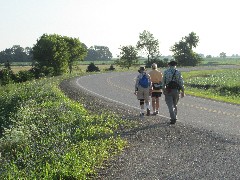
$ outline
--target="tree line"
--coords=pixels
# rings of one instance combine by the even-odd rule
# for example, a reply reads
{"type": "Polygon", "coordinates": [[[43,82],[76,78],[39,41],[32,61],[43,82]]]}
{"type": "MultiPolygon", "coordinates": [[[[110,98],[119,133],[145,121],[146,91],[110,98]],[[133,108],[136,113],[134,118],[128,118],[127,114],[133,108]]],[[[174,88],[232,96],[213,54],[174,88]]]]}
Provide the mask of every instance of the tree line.
{"type": "MultiPolygon", "coordinates": [[[[45,76],[54,76],[61,75],[68,72],[71,73],[75,62],[86,60],[92,60],[95,56],[100,60],[108,60],[112,58],[112,55],[108,47],[104,46],[93,46],[89,48],[77,38],[68,37],[55,34],[43,34],[32,48],[23,48],[16,45],[4,51],[0,52],[0,63],[4,62],[5,68],[0,71],[0,80],[3,82],[14,80],[14,82],[20,82],[34,78],[39,78],[45,76]],[[32,60],[32,67],[29,71],[23,72],[19,72],[16,76],[11,72],[10,63],[16,60],[20,61],[20,59],[27,61],[32,60]]],[[[159,67],[166,66],[169,60],[167,59],[161,59],[161,55],[159,49],[159,41],[148,31],[145,30],[139,34],[139,40],[135,46],[131,45],[121,47],[119,57],[114,63],[116,65],[124,68],[128,68],[135,64],[137,64],[139,60],[139,52],[145,53],[147,57],[146,66],[151,66],[152,63],[157,63],[159,67]]],[[[199,41],[199,37],[192,31],[188,36],[183,37],[180,41],[176,43],[170,48],[173,53],[173,58],[178,62],[179,66],[195,66],[201,62],[201,57],[196,53],[193,50],[197,45],[199,41]]],[[[115,69],[112,66],[111,69],[115,69]]]]}

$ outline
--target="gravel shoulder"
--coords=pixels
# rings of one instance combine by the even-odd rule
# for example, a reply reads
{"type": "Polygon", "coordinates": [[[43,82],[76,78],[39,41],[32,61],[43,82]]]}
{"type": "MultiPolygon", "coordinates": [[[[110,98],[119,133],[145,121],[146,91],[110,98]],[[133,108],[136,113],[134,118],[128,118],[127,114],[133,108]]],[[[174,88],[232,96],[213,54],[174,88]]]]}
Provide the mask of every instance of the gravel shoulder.
{"type": "Polygon", "coordinates": [[[137,127],[130,129],[123,129],[120,135],[129,142],[129,146],[118,156],[106,163],[105,168],[99,170],[99,176],[95,179],[122,179],[126,180],[141,179],[232,179],[239,179],[240,175],[240,140],[236,137],[218,135],[204,129],[193,128],[180,122],[174,125],[169,125],[168,119],[158,116],[154,116],[139,118],[137,110],[97,97],[80,88],[76,84],[76,78],[63,81],[60,85],[61,90],[68,96],[84,105],[86,109],[100,113],[106,111],[110,111],[119,115],[124,119],[138,123],[137,127]]]}

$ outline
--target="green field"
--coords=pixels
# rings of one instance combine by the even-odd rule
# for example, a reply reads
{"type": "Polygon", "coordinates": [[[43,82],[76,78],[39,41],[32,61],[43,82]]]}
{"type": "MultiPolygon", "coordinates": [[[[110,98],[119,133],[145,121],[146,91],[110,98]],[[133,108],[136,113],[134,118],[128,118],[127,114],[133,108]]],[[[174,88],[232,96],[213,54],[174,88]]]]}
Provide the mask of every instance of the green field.
{"type": "Polygon", "coordinates": [[[183,72],[183,76],[185,80],[186,92],[187,94],[197,96],[213,99],[222,101],[232,103],[240,104],[240,69],[226,69],[222,70],[211,70],[199,71],[183,72]]]}

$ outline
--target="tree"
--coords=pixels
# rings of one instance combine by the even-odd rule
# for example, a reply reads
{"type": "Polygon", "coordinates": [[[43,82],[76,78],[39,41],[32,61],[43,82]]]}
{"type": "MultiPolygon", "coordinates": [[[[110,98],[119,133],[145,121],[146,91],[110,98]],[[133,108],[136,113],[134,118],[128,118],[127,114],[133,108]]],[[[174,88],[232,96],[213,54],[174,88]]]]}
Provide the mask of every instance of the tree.
{"type": "Polygon", "coordinates": [[[91,46],[88,50],[87,56],[85,58],[86,61],[93,61],[97,60],[98,61],[111,60],[112,58],[112,54],[107,46],[100,46],[94,45],[96,46],[91,46]]]}
{"type": "Polygon", "coordinates": [[[197,33],[192,32],[187,36],[185,36],[185,40],[187,44],[188,44],[190,49],[192,50],[194,46],[195,49],[196,48],[199,41],[199,37],[195,34],[197,33]]]}
{"type": "Polygon", "coordinates": [[[0,63],[1,63],[10,62],[8,63],[17,62],[31,62],[32,60],[31,48],[28,47],[24,48],[23,48],[19,45],[13,45],[13,47],[5,49],[5,50],[0,52],[0,63]]]}
{"type": "Polygon", "coordinates": [[[65,36],[64,37],[56,34],[49,35],[45,34],[43,34],[34,46],[33,49],[33,57],[36,62],[35,67],[41,69],[39,70],[49,68],[53,68],[54,74],[52,75],[60,75],[66,72],[67,72],[68,67],[71,73],[72,70],[72,66],[74,61],[80,60],[84,60],[83,59],[86,53],[86,51],[82,46],[81,41],[80,43],[79,39],[74,38],[70,38],[65,36]]]}
{"type": "Polygon", "coordinates": [[[148,63],[151,57],[151,59],[152,59],[156,57],[160,56],[159,48],[159,44],[158,40],[153,37],[153,33],[152,35],[149,31],[144,30],[143,32],[139,34],[139,42],[138,40],[136,47],[139,49],[137,50],[142,50],[146,53],[148,58],[148,63]]]}
{"type": "Polygon", "coordinates": [[[220,55],[221,58],[226,58],[226,53],[225,52],[221,52],[220,55]]]}
{"type": "Polygon", "coordinates": [[[194,47],[196,47],[199,41],[199,37],[194,33],[193,32],[188,35],[190,36],[185,36],[182,40],[177,43],[174,44],[174,46],[172,46],[170,50],[173,52],[173,56],[180,66],[195,66],[201,62],[202,60],[201,56],[196,53],[191,49],[194,47]]]}
{"type": "Polygon", "coordinates": [[[125,46],[121,47],[120,57],[119,59],[115,61],[115,64],[123,68],[128,68],[128,69],[134,64],[138,62],[138,54],[137,50],[134,46],[128,45],[130,46],[125,46]]]}
{"type": "Polygon", "coordinates": [[[70,56],[68,62],[69,72],[72,73],[72,70],[74,62],[79,61],[77,60],[81,61],[83,60],[87,53],[87,49],[83,46],[79,39],[75,38],[67,37],[65,36],[63,37],[66,42],[67,42],[68,46],[68,52],[70,56]]]}

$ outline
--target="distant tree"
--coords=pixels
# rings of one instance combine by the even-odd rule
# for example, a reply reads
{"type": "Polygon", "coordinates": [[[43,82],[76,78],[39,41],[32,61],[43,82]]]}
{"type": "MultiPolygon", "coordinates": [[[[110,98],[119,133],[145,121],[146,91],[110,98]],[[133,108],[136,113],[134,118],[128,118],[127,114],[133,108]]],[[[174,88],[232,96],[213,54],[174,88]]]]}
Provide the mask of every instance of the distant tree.
{"type": "Polygon", "coordinates": [[[139,34],[139,41],[138,41],[136,46],[138,49],[139,50],[143,50],[146,54],[148,59],[147,60],[148,63],[150,60],[150,59],[154,59],[156,57],[160,56],[159,48],[159,44],[158,40],[154,38],[153,34],[152,34],[148,31],[144,30],[143,32],[139,34]]]}
{"type": "Polygon", "coordinates": [[[201,62],[202,60],[201,56],[193,51],[192,48],[197,46],[199,39],[198,37],[194,37],[197,35],[193,32],[188,35],[190,36],[186,36],[179,41],[180,42],[173,44],[175,45],[171,47],[171,51],[173,52],[173,56],[180,66],[195,66],[201,62]]]}
{"type": "Polygon", "coordinates": [[[14,45],[13,47],[5,49],[5,50],[0,52],[0,63],[3,63],[8,61],[9,63],[16,62],[31,62],[32,60],[31,48],[28,47],[24,48],[23,48],[19,45],[14,45]]]}
{"type": "Polygon", "coordinates": [[[86,61],[100,61],[111,60],[113,56],[112,55],[112,54],[107,46],[100,46],[94,45],[96,46],[91,46],[88,50],[87,56],[85,58],[86,61]]]}
{"type": "Polygon", "coordinates": [[[206,58],[212,58],[212,56],[211,55],[207,55],[206,58]]]}
{"type": "Polygon", "coordinates": [[[220,55],[221,58],[226,58],[226,53],[225,52],[221,52],[220,55]]]}
{"type": "Polygon", "coordinates": [[[196,48],[198,43],[199,43],[199,37],[195,34],[197,33],[192,32],[187,36],[184,37],[185,41],[188,45],[191,50],[194,48],[192,47],[196,48]]]}
{"type": "Polygon", "coordinates": [[[137,50],[134,46],[130,45],[129,46],[125,46],[121,47],[121,51],[119,57],[120,58],[115,61],[115,64],[123,68],[127,68],[129,69],[132,65],[137,63],[138,61],[138,54],[137,50]]]}

